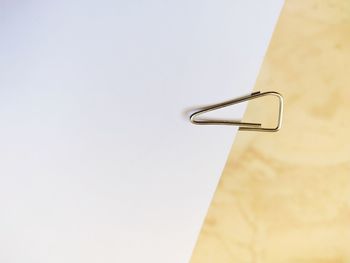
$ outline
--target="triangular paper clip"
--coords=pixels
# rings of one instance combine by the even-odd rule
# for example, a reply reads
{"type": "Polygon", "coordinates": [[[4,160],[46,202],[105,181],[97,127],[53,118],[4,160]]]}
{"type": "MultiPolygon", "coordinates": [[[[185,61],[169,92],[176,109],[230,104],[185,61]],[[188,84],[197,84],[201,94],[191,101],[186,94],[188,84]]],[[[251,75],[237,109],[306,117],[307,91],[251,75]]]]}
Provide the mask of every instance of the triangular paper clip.
{"type": "Polygon", "coordinates": [[[255,131],[270,132],[274,132],[278,131],[281,127],[282,123],[283,107],[283,99],[282,95],[278,93],[273,91],[263,92],[258,91],[246,96],[238,98],[224,102],[209,106],[203,108],[198,111],[194,112],[190,117],[190,121],[194,124],[199,125],[230,125],[239,126],[239,130],[246,131],[255,131]],[[256,99],[265,96],[269,96],[269,95],[277,97],[279,101],[279,107],[278,118],[276,127],[262,127],[262,123],[251,123],[231,120],[209,119],[201,119],[197,117],[203,114],[209,112],[226,107],[246,101],[256,99]]]}

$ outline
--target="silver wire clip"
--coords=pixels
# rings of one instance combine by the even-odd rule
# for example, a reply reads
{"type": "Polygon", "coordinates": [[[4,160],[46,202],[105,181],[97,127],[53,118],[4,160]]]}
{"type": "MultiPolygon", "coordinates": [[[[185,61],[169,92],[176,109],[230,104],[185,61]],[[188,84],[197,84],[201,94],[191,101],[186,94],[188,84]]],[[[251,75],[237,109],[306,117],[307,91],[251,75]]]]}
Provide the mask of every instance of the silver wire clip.
{"type": "Polygon", "coordinates": [[[234,99],[224,102],[204,107],[190,115],[190,120],[193,124],[200,125],[230,125],[239,126],[239,130],[244,131],[252,131],[271,132],[275,132],[279,130],[282,126],[283,104],[283,99],[282,95],[277,92],[271,91],[266,92],[262,92],[258,91],[253,93],[249,95],[234,99]],[[254,123],[244,122],[232,120],[208,119],[201,119],[197,117],[202,114],[226,107],[246,101],[256,99],[265,96],[269,96],[269,95],[277,97],[279,101],[279,105],[278,118],[276,127],[262,127],[262,123],[254,123]]]}

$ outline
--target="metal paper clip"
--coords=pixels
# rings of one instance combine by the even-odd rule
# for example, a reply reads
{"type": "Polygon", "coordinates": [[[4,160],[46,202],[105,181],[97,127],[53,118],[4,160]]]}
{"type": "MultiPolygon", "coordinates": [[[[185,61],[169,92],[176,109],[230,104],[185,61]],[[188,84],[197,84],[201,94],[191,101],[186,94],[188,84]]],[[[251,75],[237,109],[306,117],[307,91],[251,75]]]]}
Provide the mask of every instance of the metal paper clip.
{"type": "Polygon", "coordinates": [[[253,93],[249,95],[238,98],[224,102],[213,105],[207,106],[197,111],[190,115],[190,120],[193,124],[200,125],[230,125],[239,126],[239,130],[244,131],[253,131],[270,132],[274,132],[278,131],[281,127],[282,123],[283,105],[283,99],[282,95],[278,93],[273,91],[263,92],[258,91],[253,93]],[[269,95],[277,97],[279,101],[279,107],[278,118],[276,127],[262,127],[262,123],[254,123],[244,122],[232,120],[208,119],[201,119],[197,117],[202,114],[236,104],[246,101],[256,99],[265,96],[269,96],[269,95]]]}

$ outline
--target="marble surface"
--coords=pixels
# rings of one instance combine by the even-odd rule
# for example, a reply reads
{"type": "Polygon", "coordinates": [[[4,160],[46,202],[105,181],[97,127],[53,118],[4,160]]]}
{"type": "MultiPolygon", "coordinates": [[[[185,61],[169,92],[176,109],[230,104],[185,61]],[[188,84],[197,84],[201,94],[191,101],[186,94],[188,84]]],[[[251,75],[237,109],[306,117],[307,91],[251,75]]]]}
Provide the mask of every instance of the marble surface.
{"type": "MultiPolygon", "coordinates": [[[[237,136],[193,253],[191,263],[224,263],[228,262],[275,263],[341,263],[350,262],[350,92],[349,84],[350,76],[350,0],[315,1],[287,0],[282,12],[254,89],[263,91],[272,90],[281,92],[285,99],[284,123],[281,131],[277,133],[240,132],[237,136]]],[[[249,121],[263,120],[264,124],[274,123],[277,104],[272,99],[250,102],[244,120],[249,121]]]]}

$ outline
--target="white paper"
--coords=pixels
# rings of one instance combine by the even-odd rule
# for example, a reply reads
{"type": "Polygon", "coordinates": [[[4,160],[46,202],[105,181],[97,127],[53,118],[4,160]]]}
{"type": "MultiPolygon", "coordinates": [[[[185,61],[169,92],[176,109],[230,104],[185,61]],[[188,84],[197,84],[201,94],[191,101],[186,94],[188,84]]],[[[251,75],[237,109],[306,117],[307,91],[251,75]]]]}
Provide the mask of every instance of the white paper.
{"type": "MultiPolygon", "coordinates": [[[[159,0],[151,1],[130,0],[126,1],[5,1],[0,4],[0,206],[0,262],[50,263],[54,262],[183,263],[188,261],[222,170],[236,130],[231,127],[207,126],[194,126],[183,116],[186,110],[197,105],[215,103],[249,93],[253,86],[282,4],[282,0],[218,1],[159,0]]],[[[244,107],[235,105],[238,117],[242,115],[244,107]]]]}

